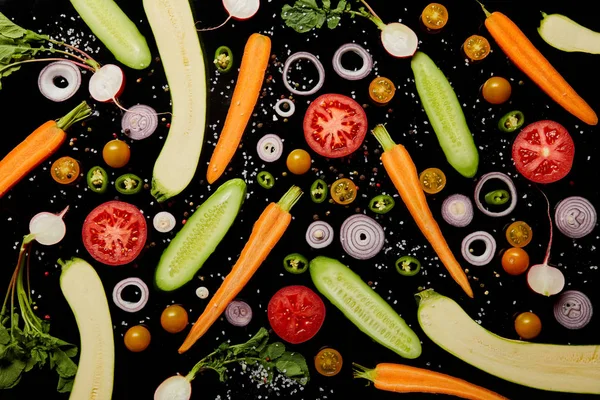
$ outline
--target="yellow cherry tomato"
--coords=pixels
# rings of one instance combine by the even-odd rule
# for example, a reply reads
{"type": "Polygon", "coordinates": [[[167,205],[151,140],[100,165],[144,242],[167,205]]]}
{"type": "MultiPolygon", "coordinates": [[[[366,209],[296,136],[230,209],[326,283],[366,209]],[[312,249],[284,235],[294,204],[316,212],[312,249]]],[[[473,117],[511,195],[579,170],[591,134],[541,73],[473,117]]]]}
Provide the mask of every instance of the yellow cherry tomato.
{"type": "Polygon", "coordinates": [[[492,77],[487,80],[484,84],[482,90],[482,94],[485,100],[490,103],[496,105],[504,103],[509,99],[511,95],[512,89],[510,82],[506,79],[501,77],[492,77]]]}
{"type": "Polygon", "coordinates": [[[332,376],[336,375],[340,372],[342,367],[343,361],[341,354],[337,350],[330,348],[325,348],[320,350],[317,354],[315,358],[315,367],[318,373],[325,376],[332,376]]]}
{"type": "Polygon", "coordinates": [[[149,346],[151,339],[151,335],[149,331],[145,326],[141,325],[137,325],[130,328],[126,333],[124,337],[124,342],[127,349],[133,352],[140,352],[145,350],[149,346]]]}
{"type": "Polygon", "coordinates": [[[434,194],[438,193],[445,187],[446,183],[446,177],[444,173],[440,169],[436,168],[429,168],[420,173],[419,177],[422,187],[425,192],[430,194],[434,194]]]}
{"type": "Polygon", "coordinates": [[[70,157],[66,156],[58,159],[52,164],[51,169],[51,175],[53,179],[57,182],[61,184],[69,184],[75,181],[79,177],[80,171],[80,167],[78,161],[70,157]]]}
{"type": "Polygon", "coordinates": [[[535,314],[531,312],[526,312],[519,314],[515,320],[515,329],[518,335],[522,338],[527,340],[532,339],[538,336],[542,328],[542,324],[540,318],[535,314]]]}
{"type": "Polygon", "coordinates": [[[176,333],[180,332],[185,329],[188,324],[188,316],[187,312],[184,308],[179,305],[171,305],[164,310],[161,315],[161,325],[167,332],[172,333],[176,333]]]}
{"type": "Polygon", "coordinates": [[[448,21],[448,12],[445,6],[437,3],[432,3],[427,5],[423,11],[421,17],[423,24],[429,29],[434,30],[438,30],[444,27],[448,21]]]}
{"type": "Polygon", "coordinates": [[[506,238],[509,243],[513,246],[518,248],[523,247],[530,243],[532,239],[532,229],[526,222],[522,221],[516,221],[510,224],[506,231],[506,238]]]}
{"type": "Polygon", "coordinates": [[[370,83],[369,88],[369,95],[372,101],[379,105],[384,105],[390,102],[394,96],[396,89],[394,83],[390,79],[383,77],[377,77],[370,83]]]}
{"type": "Polygon", "coordinates": [[[332,198],[334,202],[338,204],[345,205],[352,203],[355,199],[357,195],[357,188],[353,181],[347,178],[343,178],[336,181],[331,185],[330,192],[332,198]]]}
{"type": "Polygon", "coordinates": [[[505,251],[502,257],[501,263],[503,268],[508,274],[513,275],[519,275],[525,272],[529,265],[529,257],[526,251],[521,248],[514,247],[505,251]]]}
{"type": "Polygon", "coordinates": [[[309,171],[311,167],[311,158],[310,154],[306,151],[302,149],[294,149],[288,156],[286,163],[288,170],[292,173],[296,175],[301,175],[309,171]]]}
{"type": "Polygon", "coordinates": [[[462,48],[465,54],[470,60],[474,61],[478,61],[482,60],[488,56],[490,52],[490,46],[489,42],[485,37],[477,35],[473,35],[465,40],[462,48]]]}
{"type": "Polygon", "coordinates": [[[103,151],[103,158],[107,165],[114,168],[120,168],[124,166],[129,162],[130,156],[130,149],[128,145],[123,141],[115,139],[110,141],[104,146],[103,151]]]}

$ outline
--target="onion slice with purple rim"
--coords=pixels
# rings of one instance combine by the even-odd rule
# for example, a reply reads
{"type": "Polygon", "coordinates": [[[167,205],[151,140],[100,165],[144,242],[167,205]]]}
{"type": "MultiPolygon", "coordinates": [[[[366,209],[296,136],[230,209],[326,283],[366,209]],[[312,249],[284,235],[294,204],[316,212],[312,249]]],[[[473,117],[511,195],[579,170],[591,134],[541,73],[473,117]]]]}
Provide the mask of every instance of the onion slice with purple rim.
{"type": "Polygon", "coordinates": [[[62,102],[72,97],[77,92],[81,85],[81,73],[78,67],[73,63],[69,61],[58,61],[50,64],[43,68],[38,77],[38,86],[42,95],[48,99],[55,102],[62,102]],[[56,84],[56,80],[62,78],[66,83],[66,87],[60,87],[56,84]]]}
{"type": "Polygon", "coordinates": [[[227,307],[225,311],[225,316],[227,320],[231,325],[239,327],[243,327],[248,325],[252,319],[253,314],[250,306],[245,302],[238,300],[233,300],[227,307]]]}
{"type": "Polygon", "coordinates": [[[493,259],[496,249],[496,241],[490,234],[484,231],[477,231],[468,235],[463,239],[461,247],[461,253],[466,261],[475,266],[480,266],[487,265],[493,259]],[[472,253],[471,244],[476,241],[482,241],[485,245],[485,250],[482,254],[477,256],[472,253]]]}
{"type": "Polygon", "coordinates": [[[64,216],[70,207],[68,205],[63,211],[58,214],[54,214],[49,212],[41,212],[37,214],[30,220],[29,227],[30,233],[34,235],[37,242],[43,245],[50,246],[59,243],[64,238],[66,231],[66,226],[63,220],[64,216]]]}
{"type": "Polygon", "coordinates": [[[340,231],[340,240],[343,248],[351,257],[361,260],[366,260],[371,258],[378,254],[383,247],[385,240],[385,234],[383,229],[380,224],[373,219],[363,214],[355,214],[346,219],[342,225],[340,231]]]}
{"type": "Polygon", "coordinates": [[[475,203],[478,209],[487,216],[496,217],[500,217],[508,215],[515,209],[517,202],[517,194],[515,186],[511,178],[506,174],[498,172],[492,172],[486,174],[481,177],[476,186],[474,196],[475,203]],[[494,212],[487,210],[479,199],[481,190],[486,182],[493,179],[498,179],[504,182],[509,188],[511,200],[508,208],[499,212],[494,212]]]}
{"type": "Polygon", "coordinates": [[[155,110],[149,106],[140,104],[138,104],[128,109],[122,117],[121,124],[122,129],[128,137],[134,140],[142,140],[152,135],[158,127],[158,117],[155,110]]]}
{"type": "Polygon", "coordinates": [[[287,118],[292,116],[295,112],[295,106],[294,102],[287,98],[283,98],[283,99],[278,100],[274,107],[275,110],[277,114],[283,118],[287,118]],[[285,104],[287,104],[288,109],[287,111],[281,108],[285,104]]]}
{"type": "Polygon", "coordinates": [[[320,90],[324,83],[325,79],[325,72],[324,68],[322,64],[313,54],[306,52],[298,52],[291,55],[286,61],[283,68],[283,82],[285,86],[291,93],[302,96],[308,96],[313,94],[320,90]],[[304,91],[299,90],[294,88],[288,81],[288,76],[289,70],[292,64],[296,61],[301,59],[305,59],[313,63],[317,70],[319,75],[319,79],[316,85],[312,89],[304,91]]]}
{"type": "Polygon", "coordinates": [[[123,310],[131,313],[140,311],[148,303],[149,291],[147,286],[140,278],[132,277],[123,280],[116,284],[113,290],[113,301],[117,306],[123,310]],[[134,303],[124,300],[121,296],[124,289],[129,286],[135,286],[140,289],[140,299],[134,303]]]}
{"type": "Polygon", "coordinates": [[[334,54],[332,62],[335,72],[341,77],[348,80],[360,80],[368,76],[372,70],[373,66],[373,61],[371,55],[360,45],[353,43],[349,43],[341,46],[334,54]],[[359,70],[352,71],[343,67],[341,60],[343,55],[349,52],[353,52],[361,57],[363,64],[359,70]]]}
{"type": "Polygon", "coordinates": [[[333,228],[327,222],[321,221],[315,221],[308,226],[305,237],[308,244],[313,248],[318,249],[323,248],[331,244],[333,240],[334,234],[333,228]]]}
{"type": "Polygon", "coordinates": [[[564,199],[557,204],[555,212],[555,221],[559,231],[569,238],[580,238],[585,236],[592,232],[595,227],[597,220],[597,213],[593,205],[585,198],[577,196],[573,196],[564,199]]]}
{"type": "Polygon", "coordinates": [[[260,139],[257,144],[257,149],[258,155],[260,159],[266,162],[273,162],[278,160],[281,156],[283,152],[283,143],[280,137],[274,134],[267,134],[260,139]]]}
{"type": "Polygon", "coordinates": [[[461,194],[454,194],[444,200],[441,211],[443,219],[449,224],[456,227],[465,227],[471,223],[474,213],[472,203],[468,197],[461,194]]]}
{"type": "Polygon", "coordinates": [[[591,320],[593,312],[592,304],[589,298],[582,292],[575,290],[570,290],[561,294],[554,306],[554,315],[557,321],[566,328],[575,330],[585,327],[591,320]]]}

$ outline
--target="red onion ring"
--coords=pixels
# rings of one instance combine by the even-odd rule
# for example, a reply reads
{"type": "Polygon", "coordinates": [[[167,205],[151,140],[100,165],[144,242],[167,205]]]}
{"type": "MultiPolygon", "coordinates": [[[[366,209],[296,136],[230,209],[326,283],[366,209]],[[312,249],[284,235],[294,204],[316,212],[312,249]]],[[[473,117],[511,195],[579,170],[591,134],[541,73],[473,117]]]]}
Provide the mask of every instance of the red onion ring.
{"type": "Polygon", "coordinates": [[[283,143],[280,137],[274,134],[267,134],[260,139],[257,144],[257,149],[258,155],[260,159],[266,162],[273,162],[278,160],[281,156],[283,152],[283,143]]]}
{"type": "Polygon", "coordinates": [[[116,284],[113,291],[113,302],[120,308],[125,311],[130,312],[138,312],[147,304],[149,295],[149,291],[147,286],[141,279],[135,277],[127,278],[116,284]],[[129,286],[137,286],[140,290],[140,299],[135,303],[130,302],[122,299],[121,295],[125,287],[129,286]]]}
{"type": "Polygon", "coordinates": [[[227,307],[225,311],[225,316],[227,320],[231,325],[239,327],[243,327],[248,325],[252,319],[253,314],[250,306],[245,302],[237,300],[233,300],[227,307]]]}
{"type": "Polygon", "coordinates": [[[149,106],[140,104],[138,104],[130,108],[123,116],[121,122],[121,126],[125,134],[130,138],[134,140],[142,140],[152,135],[158,127],[158,117],[155,110],[149,106]]]}
{"type": "Polygon", "coordinates": [[[315,221],[308,226],[306,233],[305,238],[308,244],[313,248],[318,249],[323,248],[331,244],[333,240],[334,234],[333,228],[327,222],[321,221],[315,221]]]}
{"type": "Polygon", "coordinates": [[[443,219],[449,224],[456,227],[465,227],[471,223],[474,215],[472,203],[468,197],[461,194],[454,194],[444,200],[441,211],[443,219]]]}
{"type": "Polygon", "coordinates": [[[383,228],[374,219],[362,214],[355,214],[346,219],[341,227],[340,234],[340,240],[343,248],[351,257],[361,260],[366,260],[371,258],[378,254],[383,247],[385,239],[385,234],[383,228]]]}
{"type": "Polygon", "coordinates": [[[597,213],[593,205],[585,198],[577,196],[573,196],[564,199],[557,204],[555,212],[555,221],[558,228],[564,235],[570,238],[580,238],[585,236],[592,232],[595,227],[597,220],[597,213]]]}
{"type": "Polygon", "coordinates": [[[81,73],[78,67],[70,61],[58,61],[49,64],[43,68],[38,77],[38,86],[42,95],[48,99],[55,102],[62,102],[72,97],[77,92],[81,85],[81,73]],[[64,78],[67,82],[67,86],[63,88],[58,87],[53,80],[59,77],[64,78]]]}
{"type": "Polygon", "coordinates": [[[283,68],[283,82],[286,88],[292,93],[298,95],[304,96],[308,96],[313,94],[320,90],[324,83],[325,79],[325,72],[324,68],[322,64],[313,54],[306,52],[298,52],[291,55],[286,61],[283,68]],[[292,63],[300,59],[304,59],[308,60],[313,63],[317,70],[319,75],[319,80],[315,86],[312,89],[305,91],[298,90],[292,87],[292,86],[288,81],[288,74],[292,63]]]}
{"type": "Polygon", "coordinates": [[[368,76],[372,70],[373,66],[373,61],[371,55],[360,45],[353,43],[349,43],[341,46],[334,54],[332,62],[335,72],[341,77],[348,80],[360,80],[368,76]],[[360,56],[363,62],[362,67],[356,71],[349,70],[343,67],[341,61],[342,56],[348,52],[353,52],[360,56]]]}
{"type": "Polygon", "coordinates": [[[277,114],[283,118],[287,118],[292,116],[295,112],[295,104],[289,99],[286,98],[278,100],[274,107],[275,110],[277,114]],[[287,104],[289,108],[287,111],[284,110],[280,107],[284,104],[287,104]]]}
{"type": "Polygon", "coordinates": [[[482,266],[488,264],[493,259],[496,249],[496,241],[490,234],[484,231],[477,231],[468,235],[463,239],[461,247],[461,252],[465,260],[471,264],[477,266],[482,266]],[[478,256],[473,255],[470,251],[471,244],[480,239],[486,246],[484,253],[478,256]]]}
{"type": "Polygon", "coordinates": [[[487,216],[496,217],[500,217],[508,215],[515,209],[517,202],[517,194],[515,186],[511,178],[506,174],[498,172],[492,172],[482,176],[476,186],[474,196],[475,203],[478,209],[487,216]],[[503,211],[495,212],[490,211],[485,208],[479,198],[481,190],[484,184],[491,179],[498,179],[506,183],[509,189],[511,198],[509,207],[503,211]]]}
{"type": "Polygon", "coordinates": [[[591,320],[593,312],[593,307],[589,298],[582,292],[574,290],[570,290],[561,294],[554,306],[554,315],[557,321],[566,328],[575,330],[585,327],[591,320]]]}

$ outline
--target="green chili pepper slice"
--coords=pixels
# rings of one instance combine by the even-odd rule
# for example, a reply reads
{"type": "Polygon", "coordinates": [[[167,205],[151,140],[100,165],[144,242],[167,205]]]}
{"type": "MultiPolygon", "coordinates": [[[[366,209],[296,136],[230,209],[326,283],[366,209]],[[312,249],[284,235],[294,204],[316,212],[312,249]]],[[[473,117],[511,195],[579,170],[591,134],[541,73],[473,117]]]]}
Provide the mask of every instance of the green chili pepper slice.
{"type": "Polygon", "coordinates": [[[310,188],[310,195],[313,202],[318,204],[324,202],[327,198],[327,184],[323,179],[318,179],[313,182],[310,188]]]}
{"type": "Polygon", "coordinates": [[[233,61],[233,57],[232,52],[229,47],[225,46],[221,46],[215,51],[214,63],[218,71],[222,73],[228,72],[232,67],[233,61]]]}
{"type": "Polygon", "coordinates": [[[308,269],[309,263],[306,257],[298,253],[292,253],[284,258],[283,263],[285,270],[293,274],[299,274],[303,273],[308,269]]]}
{"type": "Polygon", "coordinates": [[[510,112],[506,114],[499,120],[498,124],[498,128],[503,132],[509,133],[521,128],[524,123],[524,114],[520,111],[515,110],[510,112]]]}
{"type": "Polygon", "coordinates": [[[404,276],[414,276],[419,272],[421,268],[421,262],[414,257],[410,256],[402,256],[396,261],[395,265],[398,272],[399,273],[404,276]]]}
{"type": "Polygon", "coordinates": [[[99,166],[95,166],[90,169],[87,174],[86,178],[89,189],[94,192],[101,194],[105,192],[108,186],[108,176],[106,172],[103,168],[99,166]]]}
{"type": "Polygon", "coordinates": [[[382,194],[375,197],[370,201],[369,205],[369,209],[374,212],[378,214],[385,214],[391,210],[395,205],[395,201],[391,196],[382,194]]]}
{"type": "Polygon", "coordinates": [[[257,177],[257,181],[260,186],[266,189],[269,189],[273,187],[275,183],[275,180],[273,175],[267,171],[262,171],[258,173],[257,177]]]}
{"type": "Polygon", "coordinates": [[[134,174],[125,174],[118,177],[115,182],[115,187],[118,192],[122,194],[128,195],[135,194],[140,192],[143,186],[141,178],[134,174]]]}
{"type": "Polygon", "coordinates": [[[502,205],[506,203],[510,200],[510,195],[508,191],[504,190],[495,190],[486,194],[484,198],[485,202],[490,205],[502,205]]]}

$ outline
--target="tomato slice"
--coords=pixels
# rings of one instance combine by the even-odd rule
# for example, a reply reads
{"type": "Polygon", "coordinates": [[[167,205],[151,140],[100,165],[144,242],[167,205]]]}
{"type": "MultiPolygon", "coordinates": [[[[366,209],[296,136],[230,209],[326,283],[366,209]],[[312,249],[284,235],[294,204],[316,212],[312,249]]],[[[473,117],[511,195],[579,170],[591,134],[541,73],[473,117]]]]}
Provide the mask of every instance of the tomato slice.
{"type": "Polygon", "coordinates": [[[319,296],[313,291],[307,287],[299,285],[285,287],[276,292],[268,304],[268,317],[271,327],[279,337],[288,342],[294,344],[302,343],[312,338],[319,330],[324,322],[325,314],[325,307],[323,302],[319,296]]]}
{"type": "Polygon", "coordinates": [[[513,143],[512,156],[518,171],[526,178],[537,183],[553,183],[563,178],[570,172],[573,163],[575,147],[572,139],[565,127],[556,122],[548,120],[543,120],[531,124],[523,128],[513,143]]]}
{"type": "Polygon", "coordinates": [[[347,156],[357,150],[363,143],[368,126],[366,114],[363,108],[357,102],[350,98],[339,94],[325,94],[314,100],[310,105],[305,115],[303,125],[305,138],[311,149],[323,157],[336,158],[347,156]]]}
{"type": "Polygon", "coordinates": [[[140,253],[145,244],[147,236],[147,226],[143,215],[138,208],[128,203],[117,201],[109,201],[98,206],[88,215],[83,224],[82,235],[84,246],[93,258],[101,263],[113,266],[122,265],[132,262],[140,253]]]}

